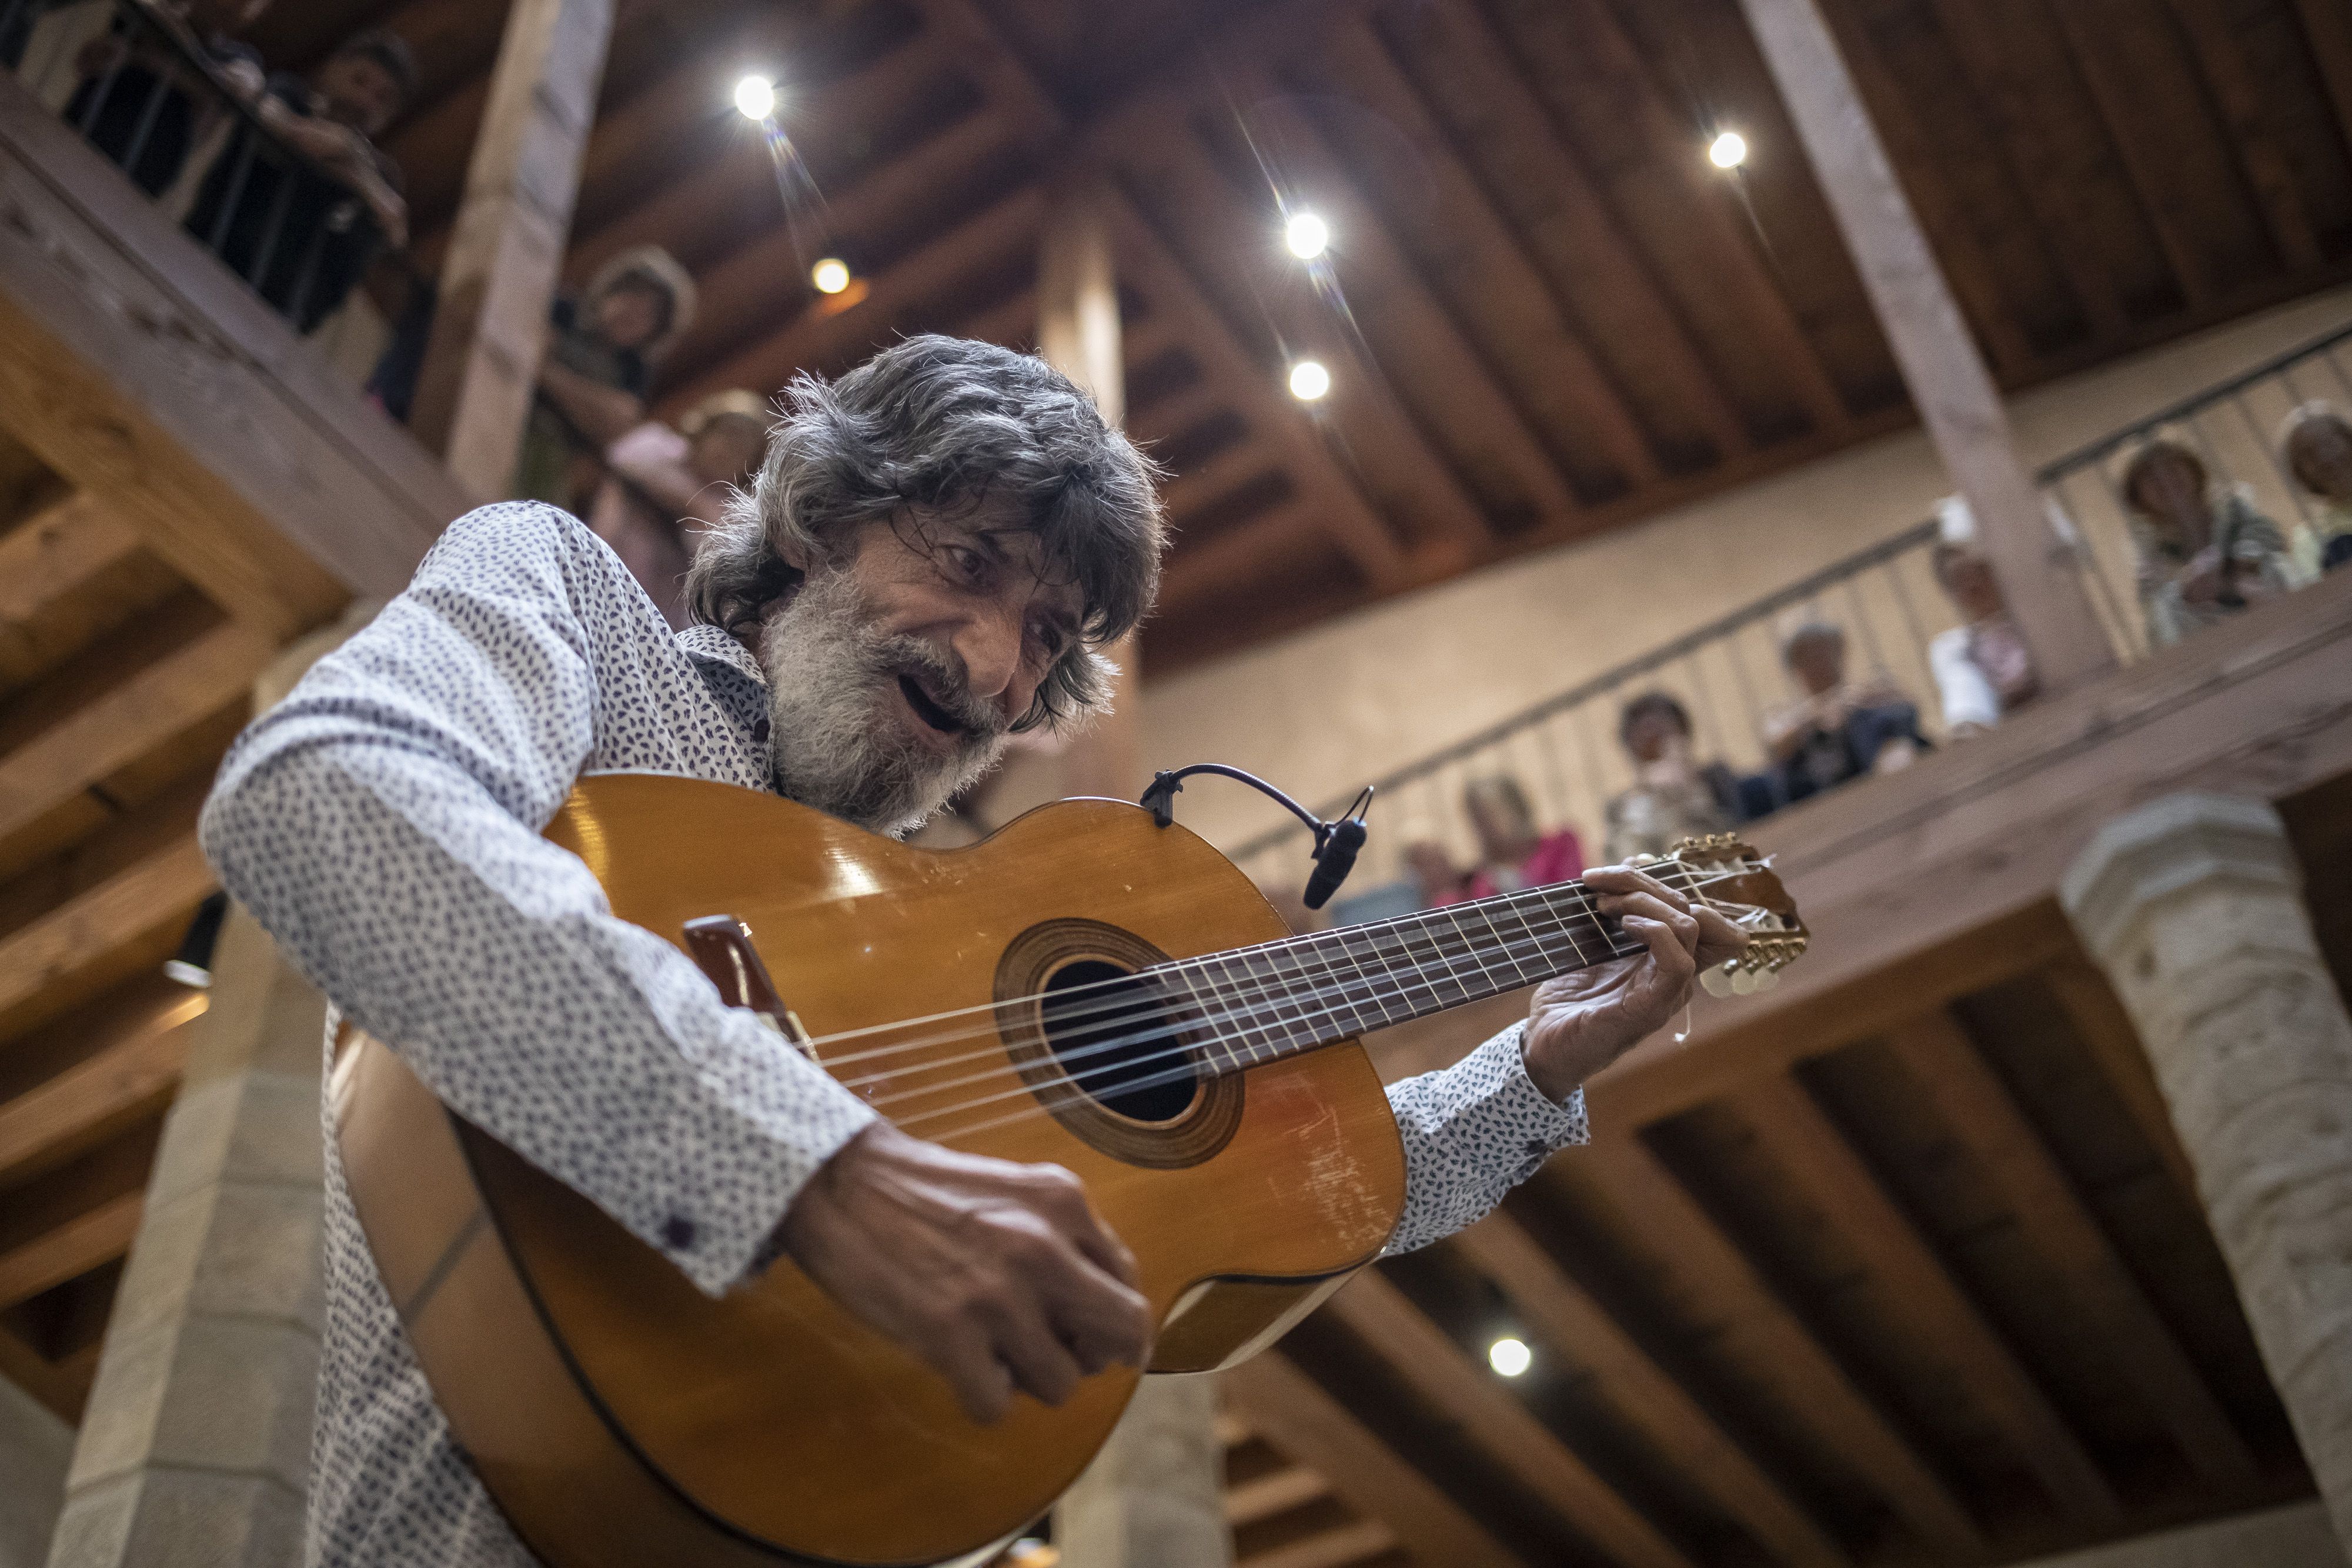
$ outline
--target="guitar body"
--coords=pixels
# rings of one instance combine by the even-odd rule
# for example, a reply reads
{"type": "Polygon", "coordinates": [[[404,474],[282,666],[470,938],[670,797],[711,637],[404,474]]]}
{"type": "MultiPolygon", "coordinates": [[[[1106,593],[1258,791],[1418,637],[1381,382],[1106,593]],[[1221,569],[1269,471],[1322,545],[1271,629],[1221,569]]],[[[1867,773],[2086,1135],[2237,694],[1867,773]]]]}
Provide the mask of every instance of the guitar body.
{"type": "MultiPolygon", "coordinates": [[[[1139,1260],[1141,1286],[1161,1323],[1153,1373],[1207,1372],[1265,1344],[1380,1250],[1402,1207],[1402,1151],[1378,1076],[1353,1041],[1153,1092],[1122,1115],[1071,1081],[1088,1067],[1022,998],[1155,963],[1282,937],[1283,925],[1243,874],[1197,837],[1125,803],[1082,800],[1039,809],[969,850],[912,849],[768,795],[678,778],[616,773],[583,779],[548,833],[591,866],[618,915],[676,942],[688,921],[724,914],[742,920],[819,1062],[913,1133],[980,1154],[1068,1166],[1139,1260]]],[[[1043,1513],[1101,1447],[1138,1376],[1122,1368],[1091,1378],[1058,1410],[1025,1398],[995,1427],[967,1421],[942,1377],[843,1313],[787,1260],[716,1301],[585,1199],[448,1113],[383,1044],[354,1036],[339,1058],[334,1086],[339,1149],[371,1249],[456,1437],[526,1544],[555,1568],[605,1563],[917,1564],[982,1555],[1043,1513]]]]}

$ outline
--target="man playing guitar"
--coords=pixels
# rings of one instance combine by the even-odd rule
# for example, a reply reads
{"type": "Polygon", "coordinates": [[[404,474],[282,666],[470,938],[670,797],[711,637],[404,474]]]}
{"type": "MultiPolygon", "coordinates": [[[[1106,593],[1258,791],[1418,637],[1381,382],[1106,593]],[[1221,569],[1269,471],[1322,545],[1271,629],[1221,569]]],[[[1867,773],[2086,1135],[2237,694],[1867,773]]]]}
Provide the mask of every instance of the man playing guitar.
{"type": "MultiPolygon", "coordinates": [[[[613,915],[585,863],[540,836],[583,771],[635,768],[769,789],[878,832],[905,833],[990,766],[1014,731],[1079,725],[1104,706],[1108,669],[1097,650],[1136,626],[1151,604],[1164,538],[1153,466],[1063,377],[1037,360],[977,342],[921,336],[831,382],[798,381],[753,486],[704,539],[687,587],[698,622],[677,635],[614,555],[573,518],[535,503],[488,507],[453,523],[404,591],[239,738],[205,812],[202,841],[229,888],[334,1003],[334,1015],[388,1042],[449,1108],[592,1200],[714,1296],[789,1260],[852,1314],[930,1364],[976,1420],[999,1418],[1022,1394],[1053,1405],[1111,1363],[1140,1365],[1154,1331],[1129,1254],[1067,1171],[961,1154],[902,1133],[718,991],[678,947],[613,915]]],[[[1722,916],[1633,868],[1589,874],[1599,905],[1643,951],[1539,986],[1529,1017],[1447,1069],[1390,1089],[1406,1156],[1406,1208],[1389,1249],[1422,1246],[1477,1219],[1553,1151],[1587,1136],[1580,1083],[1680,1010],[1700,969],[1738,953],[1745,938],[1722,916]]],[[[308,1556],[315,1563],[520,1564],[531,1561],[452,1440],[368,1252],[331,1138],[326,1238],[327,1319],[313,1461],[308,1556]]]]}

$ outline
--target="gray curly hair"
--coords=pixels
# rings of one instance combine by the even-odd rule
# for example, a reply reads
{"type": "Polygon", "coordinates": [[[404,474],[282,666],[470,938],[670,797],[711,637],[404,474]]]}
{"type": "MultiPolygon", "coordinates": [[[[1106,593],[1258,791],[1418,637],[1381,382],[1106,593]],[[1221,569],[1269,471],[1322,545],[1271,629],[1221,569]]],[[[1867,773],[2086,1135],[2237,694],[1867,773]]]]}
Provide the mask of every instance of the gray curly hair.
{"type": "Polygon", "coordinates": [[[814,563],[844,559],[862,526],[878,521],[920,529],[915,508],[937,514],[1012,503],[1039,538],[1047,570],[1078,586],[1083,604],[1079,641],[1057,661],[1016,730],[1058,724],[1107,706],[1112,665],[1097,651],[1139,625],[1155,597],[1166,528],[1156,485],[1163,471],[1101,418],[1087,394],[1042,360],[980,341],[928,334],[906,339],[832,382],[804,373],[784,389],[763,462],[749,491],[736,491],[700,542],[685,586],[696,619],[732,632],[755,623],[803,580],[785,550],[814,563]]]}

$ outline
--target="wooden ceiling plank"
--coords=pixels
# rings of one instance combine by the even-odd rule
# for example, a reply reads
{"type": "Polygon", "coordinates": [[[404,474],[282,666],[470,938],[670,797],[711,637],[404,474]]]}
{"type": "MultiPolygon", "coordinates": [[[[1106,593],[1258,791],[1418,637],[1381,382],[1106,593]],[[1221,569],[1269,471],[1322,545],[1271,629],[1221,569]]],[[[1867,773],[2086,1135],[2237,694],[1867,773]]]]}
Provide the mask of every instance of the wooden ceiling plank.
{"type": "Polygon", "coordinates": [[[956,335],[1025,350],[1034,350],[1038,335],[1038,298],[1034,288],[1024,288],[983,311],[953,325],[956,335]]]}
{"type": "MultiPolygon", "coordinates": [[[[1461,256],[1480,265],[1480,275],[1440,288],[1441,297],[1458,299],[1472,290],[1514,314],[1509,325],[1514,349],[1540,366],[1539,381],[1558,382],[1562,404],[1555,418],[1593,434],[1622,476],[1634,487],[1657,481],[1662,472],[1646,434],[1546,278],[1476,182],[1426,103],[1368,21],[1352,16],[1336,25],[1320,41],[1324,54],[1339,71],[1349,94],[1370,108],[1420,152],[1431,182],[1430,231],[1446,235],[1461,256]]],[[[1525,365],[1506,361],[1496,365],[1497,380],[1524,405],[1533,397],[1550,398],[1548,387],[1529,387],[1525,365]]]]}
{"type": "Polygon", "coordinates": [[[887,342],[895,319],[903,312],[951,287],[955,281],[1014,252],[1031,250],[1045,213],[1045,195],[1031,184],[1013,191],[961,225],[931,239],[870,281],[866,294],[853,307],[829,312],[814,301],[780,331],[700,371],[664,399],[664,407],[680,407],[718,391],[740,387],[772,391],[799,371],[828,371],[887,342]]]}
{"type": "Polygon", "coordinates": [[[1975,1555],[1986,1546],[1984,1533],[1935,1469],[1790,1309],[1754,1265],[1637,1137],[1600,1140],[1569,1160],[1554,1162],[1538,1180],[1567,1179],[1587,1186],[1625,1214],[1640,1216],[1639,1232],[1657,1240],[1656,1260],[1699,1296],[1721,1304],[1727,1319],[1723,1347],[1775,1386],[1787,1416],[1818,1433],[1925,1541],[1953,1555],[1975,1555]]]}
{"type": "Polygon", "coordinates": [[[1937,21],[1979,96],[1993,107],[1990,117],[2004,151],[2006,166],[2038,223],[2053,237],[2049,249],[2098,337],[2110,342],[2126,338],[2132,327],[2115,280],[2100,270],[2093,248],[2073,237],[2083,218],[2078,205],[2055,190],[2031,146],[2019,144],[2019,130],[2026,116],[2000,103],[2015,94],[2011,43],[1990,26],[1981,0],[1932,0],[1937,21]]]}
{"type": "MultiPolygon", "coordinates": [[[[1850,424],[1850,414],[1818,351],[1734,214],[1723,188],[1685,150],[1694,146],[1690,124],[1672,108],[1650,65],[1602,0],[1545,0],[1549,22],[1573,36],[1601,70],[1633,87],[1643,138],[1659,150],[1671,174],[1689,193],[1688,241],[1705,248],[1717,287],[1737,304],[1750,330],[1791,383],[1799,402],[1818,429],[1839,430],[1850,424]]],[[[1633,177],[1650,179],[1654,171],[1643,171],[1633,177]]]]}
{"type": "MultiPolygon", "coordinates": [[[[1907,97],[1881,56],[1862,18],[1844,12],[1847,26],[1836,29],[1839,46],[1890,158],[1959,300],[2003,381],[2021,380],[2036,358],[2013,311],[2003,296],[1999,277],[1965,208],[1943,176],[1939,162],[1909,109],[1907,97]]],[[[1837,7],[1829,7],[1824,16],[1841,17],[1837,7]]]]}
{"type": "Polygon", "coordinates": [[[135,1234],[143,1205],[144,1190],[135,1189],[109,1198],[79,1215],[0,1253],[0,1310],[11,1306],[125,1255],[135,1234]]]}
{"type": "Polygon", "coordinates": [[[1158,613],[1165,618],[1196,607],[1206,608],[1254,583],[1263,582],[1309,552],[1320,535],[1316,517],[1296,503],[1194,545],[1180,545],[1168,560],[1162,575],[1158,613]]]}
{"type": "Polygon", "coordinates": [[[2038,1254],[2056,1270],[2069,1294],[2093,1314],[2129,1380],[2201,1475],[2231,1485],[2251,1481],[2257,1474],[2252,1454],[2180,1342],[2157,1312],[2113,1244],[2017,1103],[1950,1013],[1938,1009],[1893,1031],[1889,1043],[1951,1134],[1979,1162],[2038,1254]]]}
{"type": "Polygon", "coordinates": [[[1363,1520],[1339,1526],[1266,1551],[1236,1558],[1236,1568],[1345,1568],[1391,1549],[1397,1543],[1391,1531],[1377,1520],[1363,1520]]]}
{"type": "Polygon", "coordinates": [[[205,1010],[207,999],[203,992],[184,991],[143,1001],[131,1014],[106,1019],[114,1037],[70,1068],[0,1104],[0,1188],[16,1185],[58,1166],[167,1103],[179,1081],[190,1040],[184,1026],[205,1010]]]}
{"type": "Polygon", "coordinates": [[[1943,1362],[1947,1375],[1940,1385],[1980,1408],[2064,1515],[2112,1527],[2123,1515],[2115,1489],[2053,1403],[1810,1093],[1791,1077],[1775,1077],[1752,1086],[1733,1103],[1760,1147],[1850,1247],[1900,1312],[1902,1322],[1943,1362]]]}
{"type": "Polygon", "coordinates": [[[2209,305],[2215,288],[2184,220],[2169,197],[2173,183],[2172,172],[2158,164],[2141,140],[2129,133],[2130,112],[2139,97],[2139,85],[2125,78],[2115,67],[2104,39],[2079,5],[2069,0],[2044,0],[2067,43],[2069,55],[2082,78],[2185,299],[2192,310],[2209,305]]]}
{"type": "Polygon", "coordinates": [[[1396,1453],[1311,1378],[1277,1353],[1268,1351],[1220,1374],[1227,1397],[1243,1421],[1282,1453],[1328,1478],[1336,1493],[1361,1514],[1383,1522],[1421,1563],[1448,1568],[1528,1568],[1517,1554],[1501,1543],[1470,1511],[1396,1453]]]}
{"type": "Polygon", "coordinates": [[[0,537],[0,625],[32,621],[53,602],[71,593],[122,562],[141,547],[140,535],[101,501],[85,492],[75,492],[44,507],[0,537]]]}
{"type": "Polygon", "coordinates": [[[2352,149],[2352,10],[2336,0],[2294,0],[2295,12],[2322,78],[2336,121],[2338,132],[2347,149],[2352,149]]]}
{"type": "MultiPolygon", "coordinates": [[[[1121,267],[1134,271],[1143,292],[1173,319],[1212,378],[1227,383],[1246,419],[1262,428],[1277,431],[1291,455],[1299,487],[1318,502],[1318,516],[1339,547],[1359,564],[1370,582],[1387,589],[1409,578],[1402,555],[1385,526],[1295,407],[1286,407],[1267,377],[1141,212],[1122,193],[1114,196],[1114,220],[1122,239],[1121,267]]],[[[1012,120],[1017,140],[1045,159],[1059,157],[1074,127],[973,0],[917,0],[922,13],[971,64],[992,102],[1012,120]]]]}
{"type": "Polygon", "coordinates": [[[1195,508],[1225,494],[1240,482],[1258,477],[1264,471],[1281,466],[1281,453],[1254,433],[1247,431],[1204,459],[1175,473],[1162,488],[1162,500],[1181,533],[1184,517],[1195,508]]]}
{"type": "Polygon", "coordinates": [[[2102,972],[2088,958],[2074,954],[2056,960],[2040,975],[2055,998],[2072,1029],[2166,1168],[2176,1188],[2185,1198],[2201,1205],[2200,1188],[2131,1019],[2102,972]]]}
{"type": "Polygon", "coordinates": [[[275,653],[270,641],[234,621],[216,627],[171,655],[132,674],[0,758],[0,843],[69,799],[162,745],[195,718],[212,713],[247,691],[275,653]]]}
{"type": "Polygon", "coordinates": [[[1295,1465],[1226,1489],[1224,1509],[1228,1525],[1237,1530],[1330,1495],[1330,1482],[1310,1468],[1295,1465]]]}
{"type": "Polygon", "coordinates": [[[79,1377],[64,1362],[50,1360],[5,1324],[0,1322],[0,1372],[68,1425],[78,1425],[89,1385],[87,1376],[79,1377]]]}
{"type": "MultiPolygon", "coordinates": [[[[1560,466],[1504,391],[1497,369],[1476,347],[1399,246],[1311,116],[1287,110],[1287,97],[1270,73],[1246,67],[1234,74],[1234,89],[1279,120],[1283,180],[1325,210],[1344,247],[1331,267],[1360,342],[1370,351],[1360,357],[1360,371],[1378,381],[1375,389],[1431,446],[1433,462],[1451,470],[1487,469],[1519,494],[1528,512],[1522,528],[1553,527],[1580,509],[1560,466]],[[1379,362],[1379,345],[1387,344],[1398,373],[1379,362]]],[[[1491,543],[1491,520],[1476,503],[1439,515],[1449,531],[1477,549],[1491,543]]],[[[1337,337],[1338,328],[1318,321],[1309,331],[1337,337]]],[[[1349,365],[1334,364],[1339,379],[1349,377],[1349,365]]]]}
{"type": "Polygon", "coordinates": [[[1251,1440],[1256,1436],[1249,1423],[1234,1410],[1227,1408],[1220,1410],[1215,1419],[1213,1435],[1221,1448],[1231,1449],[1251,1440]]]}
{"type": "Polygon", "coordinates": [[[2212,93],[2229,130],[2236,159],[2283,257],[2294,268],[2316,268],[2324,260],[2310,214],[2285,152],[2272,137],[2262,89],[2238,42],[2231,19],[2214,0],[2169,0],[2170,9],[2189,43],[2195,64],[2212,93]]]}
{"type": "Polygon", "coordinates": [[[1590,1372],[1616,1409],[1645,1431],[1693,1487],[1708,1494],[1759,1542],[1787,1564],[1848,1564],[1852,1557],[1675,1377],[1665,1372],[1517,1220],[1499,1209],[1455,1237],[1452,1243],[1499,1288],[1523,1322],[1558,1356],[1590,1372]]]}
{"type": "Polygon", "coordinates": [[[1630,1568],[1695,1568],[1690,1558],[1608,1483],[1376,1269],[1367,1269],[1332,1297],[1321,1311],[1345,1324],[1473,1445],[1553,1509],[1611,1560],[1630,1568]]]}
{"type": "Polygon", "coordinates": [[[0,939],[0,1019],[16,1019],[37,1003],[70,1006],[70,980],[149,933],[184,922],[189,910],[219,885],[191,830],[157,852],[104,880],[0,939]]]}

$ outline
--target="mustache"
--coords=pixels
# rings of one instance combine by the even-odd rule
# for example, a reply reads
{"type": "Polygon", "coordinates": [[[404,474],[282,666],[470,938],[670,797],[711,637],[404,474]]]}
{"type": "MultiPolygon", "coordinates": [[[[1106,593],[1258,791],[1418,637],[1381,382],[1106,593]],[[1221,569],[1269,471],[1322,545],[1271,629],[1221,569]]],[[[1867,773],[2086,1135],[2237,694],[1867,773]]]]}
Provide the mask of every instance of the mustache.
{"type": "Polygon", "coordinates": [[[1009,723],[997,708],[977,697],[971,689],[968,673],[961,659],[919,638],[901,636],[886,639],[873,649],[876,673],[879,678],[893,679],[901,674],[915,676],[928,696],[960,726],[970,740],[991,741],[1001,738],[1009,731],[1009,723]]]}

